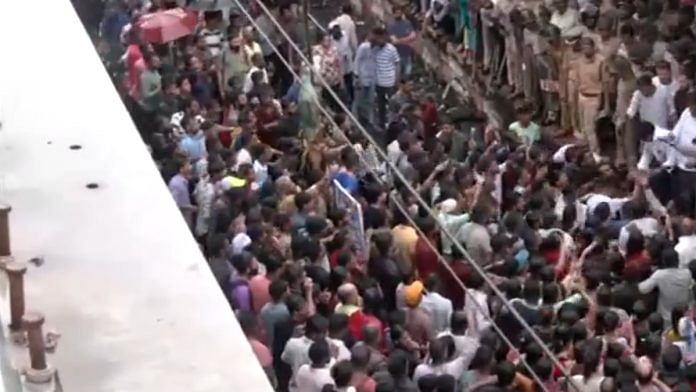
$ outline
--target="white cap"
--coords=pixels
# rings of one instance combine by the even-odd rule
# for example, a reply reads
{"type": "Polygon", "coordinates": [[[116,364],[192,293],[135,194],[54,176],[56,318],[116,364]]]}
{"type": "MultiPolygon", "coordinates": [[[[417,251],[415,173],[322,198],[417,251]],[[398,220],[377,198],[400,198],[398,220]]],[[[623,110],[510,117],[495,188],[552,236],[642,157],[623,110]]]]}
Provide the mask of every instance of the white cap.
{"type": "Polygon", "coordinates": [[[237,254],[242,253],[247,246],[252,242],[250,237],[245,233],[239,233],[233,238],[232,243],[232,248],[233,254],[237,254]]]}

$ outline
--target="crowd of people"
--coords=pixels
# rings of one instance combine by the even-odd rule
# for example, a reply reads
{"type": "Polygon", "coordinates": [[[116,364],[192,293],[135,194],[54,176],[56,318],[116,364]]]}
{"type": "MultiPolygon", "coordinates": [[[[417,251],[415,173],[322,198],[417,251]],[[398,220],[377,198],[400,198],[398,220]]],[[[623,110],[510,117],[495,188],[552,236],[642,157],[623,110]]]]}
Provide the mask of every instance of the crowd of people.
{"type": "Polygon", "coordinates": [[[696,269],[696,118],[694,6],[673,1],[633,0],[611,1],[439,0],[392,3],[393,16],[383,25],[370,26],[364,40],[358,32],[359,20],[370,10],[366,1],[338,6],[332,21],[308,33],[297,2],[234,1],[235,7],[200,13],[200,25],[191,35],[163,45],[145,42],[137,24],[141,15],[178,4],[108,0],[84,22],[136,125],[271,384],[278,391],[316,392],[503,391],[696,391],[696,336],[693,294],[696,269]],[[515,122],[466,127],[445,114],[435,95],[421,93],[413,75],[421,39],[434,39],[458,53],[473,75],[515,103],[515,122]]]}

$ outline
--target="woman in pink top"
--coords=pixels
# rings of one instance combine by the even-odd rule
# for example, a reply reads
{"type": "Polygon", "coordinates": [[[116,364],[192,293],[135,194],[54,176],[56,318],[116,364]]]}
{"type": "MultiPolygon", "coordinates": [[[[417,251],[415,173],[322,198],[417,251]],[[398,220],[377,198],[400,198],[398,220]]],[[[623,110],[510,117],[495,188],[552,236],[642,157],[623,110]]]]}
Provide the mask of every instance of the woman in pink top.
{"type": "Polygon", "coordinates": [[[269,290],[270,282],[277,277],[278,273],[282,264],[280,260],[273,256],[268,256],[259,261],[264,264],[266,270],[266,274],[259,274],[253,277],[249,281],[249,287],[252,298],[252,310],[258,315],[263,307],[265,305],[271,301],[269,290]]]}
{"type": "Polygon", "coordinates": [[[268,347],[261,342],[257,336],[260,330],[256,315],[249,312],[239,312],[237,318],[244,333],[257,359],[264,370],[271,384],[275,387],[277,383],[273,366],[273,358],[271,352],[268,347]]]}

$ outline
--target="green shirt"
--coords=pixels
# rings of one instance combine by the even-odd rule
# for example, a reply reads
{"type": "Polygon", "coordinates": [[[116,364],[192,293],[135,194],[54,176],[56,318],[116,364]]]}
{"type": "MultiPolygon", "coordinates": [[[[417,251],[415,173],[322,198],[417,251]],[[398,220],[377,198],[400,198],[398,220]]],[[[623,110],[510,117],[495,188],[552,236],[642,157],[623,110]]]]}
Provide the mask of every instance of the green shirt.
{"type": "Polygon", "coordinates": [[[534,122],[530,122],[525,128],[518,122],[514,122],[509,126],[509,130],[517,135],[521,139],[524,144],[530,145],[534,143],[539,141],[541,137],[541,131],[539,125],[534,122]]]}
{"type": "Polygon", "coordinates": [[[141,73],[141,83],[142,103],[144,108],[148,110],[154,110],[157,108],[161,94],[161,77],[157,71],[146,69],[141,73]]]}

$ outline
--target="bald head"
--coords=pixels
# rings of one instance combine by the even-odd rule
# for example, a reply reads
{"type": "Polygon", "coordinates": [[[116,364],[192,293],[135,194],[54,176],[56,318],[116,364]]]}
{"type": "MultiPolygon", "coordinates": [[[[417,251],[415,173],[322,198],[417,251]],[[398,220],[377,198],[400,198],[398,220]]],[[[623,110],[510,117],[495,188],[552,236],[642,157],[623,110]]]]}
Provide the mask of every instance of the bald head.
{"type": "Polygon", "coordinates": [[[653,373],[653,368],[651,360],[648,357],[644,356],[639,358],[636,369],[637,375],[640,380],[651,380],[653,373]]]}
{"type": "Polygon", "coordinates": [[[357,288],[354,284],[350,283],[345,283],[338,288],[337,293],[338,298],[342,304],[348,304],[357,305],[358,292],[357,288]]]}

